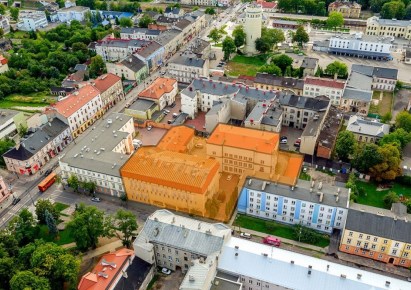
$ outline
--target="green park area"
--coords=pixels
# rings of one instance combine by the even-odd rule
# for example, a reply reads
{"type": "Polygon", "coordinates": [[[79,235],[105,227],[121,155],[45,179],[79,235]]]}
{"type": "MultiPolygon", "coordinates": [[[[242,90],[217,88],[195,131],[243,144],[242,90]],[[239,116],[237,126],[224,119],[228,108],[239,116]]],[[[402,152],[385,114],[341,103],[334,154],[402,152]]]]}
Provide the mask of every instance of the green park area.
{"type": "Polygon", "coordinates": [[[267,53],[263,55],[251,56],[237,55],[230,60],[227,65],[227,74],[231,76],[237,76],[241,75],[250,76],[255,76],[261,67],[266,64],[268,57],[267,53]]]}
{"type": "Polygon", "coordinates": [[[392,105],[393,101],[393,94],[392,92],[388,92],[374,91],[373,94],[373,98],[372,96],[373,101],[370,106],[369,113],[373,114],[377,114],[381,116],[383,116],[391,112],[392,105]],[[374,102],[378,102],[378,104],[374,104],[374,102]]]}
{"type": "MultiPolygon", "coordinates": [[[[291,226],[275,222],[240,214],[239,213],[236,217],[233,225],[240,228],[240,230],[244,229],[248,229],[287,239],[298,241],[298,231],[297,226],[291,226]]],[[[320,247],[324,247],[328,246],[330,241],[328,236],[317,232],[307,228],[303,227],[303,234],[300,234],[300,241],[302,242],[320,247]]]]}

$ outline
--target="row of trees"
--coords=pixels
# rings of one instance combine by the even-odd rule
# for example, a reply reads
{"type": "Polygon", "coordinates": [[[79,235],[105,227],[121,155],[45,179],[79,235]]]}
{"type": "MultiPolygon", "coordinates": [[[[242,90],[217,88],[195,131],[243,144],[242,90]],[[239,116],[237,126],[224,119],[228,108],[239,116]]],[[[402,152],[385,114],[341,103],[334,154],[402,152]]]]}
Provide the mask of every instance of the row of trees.
{"type": "Polygon", "coordinates": [[[271,74],[278,76],[283,76],[296,77],[298,78],[302,76],[303,72],[303,71],[299,69],[295,69],[292,67],[293,59],[290,57],[284,54],[279,54],[281,55],[274,56],[269,64],[264,65],[260,67],[259,72],[263,72],[271,74]]]}
{"type": "Polygon", "coordinates": [[[405,111],[398,114],[396,118],[395,129],[390,133],[382,138],[378,144],[368,143],[362,144],[358,144],[353,133],[348,131],[343,131],[339,133],[336,143],[335,151],[339,159],[346,161],[351,161],[354,168],[373,177],[376,181],[393,180],[402,174],[400,166],[401,160],[401,151],[411,140],[411,114],[405,111]]]}
{"type": "Polygon", "coordinates": [[[327,14],[326,3],[325,1],[305,0],[301,1],[299,0],[279,0],[278,3],[278,8],[284,12],[289,13],[304,14],[313,15],[324,16],[327,14]]]}
{"type": "Polygon", "coordinates": [[[329,64],[328,64],[325,70],[319,66],[315,74],[315,76],[320,77],[326,76],[333,77],[337,77],[345,79],[348,77],[348,68],[346,64],[342,62],[338,61],[335,61],[329,64]]]}
{"type": "Polygon", "coordinates": [[[390,19],[394,18],[398,19],[402,19],[411,20],[411,2],[408,0],[371,0],[367,3],[369,7],[373,12],[380,13],[381,18],[390,19]]]}

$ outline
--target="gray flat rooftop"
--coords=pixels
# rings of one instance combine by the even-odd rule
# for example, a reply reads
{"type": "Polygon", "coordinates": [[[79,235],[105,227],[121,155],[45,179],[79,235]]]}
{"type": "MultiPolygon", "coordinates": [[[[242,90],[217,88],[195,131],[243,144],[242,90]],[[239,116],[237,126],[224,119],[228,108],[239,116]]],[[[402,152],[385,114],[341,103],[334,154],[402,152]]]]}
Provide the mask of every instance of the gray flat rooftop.
{"type": "Polygon", "coordinates": [[[13,118],[18,114],[21,112],[13,110],[5,109],[0,109],[0,126],[4,124],[9,120],[13,118]]]}
{"type": "Polygon", "coordinates": [[[210,290],[240,290],[242,289],[242,285],[240,283],[231,281],[229,280],[222,279],[218,277],[217,276],[214,280],[214,282],[211,287],[210,290]]]}
{"type": "Polygon", "coordinates": [[[129,110],[134,110],[144,112],[156,105],[156,104],[154,101],[142,99],[137,99],[134,103],[130,105],[129,110]]]}
{"type": "Polygon", "coordinates": [[[316,136],[318,132],[321,128],[322,121],[325,116],[325,112],[319,112],[318,115],[319,116],[317,120],[313,120],[315,119],[312,117],[309,119],[304,130],[302,134],[302,136],[316,136]]]}

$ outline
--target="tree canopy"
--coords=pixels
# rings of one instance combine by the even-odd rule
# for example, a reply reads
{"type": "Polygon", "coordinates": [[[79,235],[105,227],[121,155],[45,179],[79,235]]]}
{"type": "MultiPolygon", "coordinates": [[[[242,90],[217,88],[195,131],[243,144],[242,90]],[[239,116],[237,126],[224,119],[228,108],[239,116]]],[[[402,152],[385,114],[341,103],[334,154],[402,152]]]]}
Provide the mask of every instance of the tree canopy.
{"type": "Polygon", "coordinates": [[[401,162],[401,155],[398,147],[394,144],[390,143],[391,144],[384,144],[378,148],[378,153],[381,157],[381,162],[377,164],[370,168],[370,175],[374,178],[379,182],[383,180],[393,180],[401,174],[400,164],[401,162]]]}
{"type": "Polygon", "coordinates": [[[246,34],[242,25],[239,25],[235,27],[232,33],[233,38],[234,36],[234,41],[235,45],[237,48],[242,46],[245,44],[246,38],[246,34]]]}
{"type": "Polygon", "coordinates": [[[274,64],[267,64],[260,67],[259,72],[263,72],[278,76],[282,76],[282,72],[280,68],[274,64]]]}
{"type": "Polygon", "coordinates": [[[122,241],[124,246],[129,247],[130,247],[131,243],[131,237],[137,234],[136,232],[138,227],[136,219],[136,217],[132,212],[120,209],[116,212],[114,219],[116,225],[116,229],[122,233],[122,236],[120,237],[122,241]]]}
{"type": "Polygon", "coordinates": [[[224,53],[224,58],[225,60],[229,60],[232,53],[234,53],[236,50],[236,46],[234,41],[230,36],[226,36],[222,44],[222,50],[224,53]]]}
{"type": "Polygon", "coordinates": [[[342,13],[334,11],[330,13],[326,21],[328,27],[333,28],[336,30],[339,26],[340,27],[344,25],[344,19],[342,13]]]}
{"type": "Polygon", "coordinates": [[[280,54],[272,58],[272,63],[280,68],[283,74],[284,74],[287,68],[288,67],[292,65],[293,61],[294,60],[290,57],[284,54],[280,54]]]}
{"type": "Polygon", "coordinates": [[[335,76],[336,75],[340,77],[345,78],[348,76],[348,68],[346,64],[342,62],[336,61],[333,62],[329,64],[328,64],[325,70],[325,73],[329,75],[335,76]]]}
{"type": "Polygon", "coordinates": [[[142,16],[139,21],[139,27],[143,28],[147,28],[149,24],[151,24],[155,22],[149,15],[146,14],[142,16]]]}
{"type": "Polygon", "coordinates": [[[346,161],[349,159],[350,155],[354,153],[355,151],[356,142],[355,137],[353,133],[349,131],[342,131],[338,134],[335,147],[335,151],[338,156],[339,159],[346,161]]]}
{"type": "Polygon", "coordinates": [[[58,221],[60,214],[56,209],[53,203],[48,199],[38,199],[35,206],[35,210],[37,218],[40,224],[46,224],[46,217],[45,212],[47,211],[52,215],[56,222],[57,221],[58,221]]]}
{"type": "Polygon", "coordinates": [[[409,113],[410,112],[404,111],[397,114],[395,124],[397,128],[401,128],[403,129],[407,132],[411,132],[411,114],[409,113]]]}
{"type": "Polygon", "coordinates": [[[296,31],[292,38],[293,41],[298,43],[302,48],[303,44],[303,43],[307,43],[309,40],[309,36],[307,32],[305,30],[303,26],[299,26],[296,31]]]}

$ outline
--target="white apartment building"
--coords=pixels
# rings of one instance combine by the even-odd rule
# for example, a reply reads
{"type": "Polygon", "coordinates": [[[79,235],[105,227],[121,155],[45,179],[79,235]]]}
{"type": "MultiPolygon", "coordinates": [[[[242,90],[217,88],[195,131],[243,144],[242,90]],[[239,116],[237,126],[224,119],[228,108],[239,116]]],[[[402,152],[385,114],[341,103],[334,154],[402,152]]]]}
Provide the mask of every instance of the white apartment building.
{"type": "Polygon", "coordinates": [[[264,219],[273,220],[283,223],[292,224],[300,224],[318,231],[332,233],[334,229],[343,229],[346,220],[349,204],[349,190],[326,184],[312,182],[299,180],[296,186],[292,187],[278,184],[278,185],[262,180],[253,178],[248,178],[245,183],[240,195],[237,207],[238,212],[243,213],[264,219]]]}
{"type": "Polygon", "coordinates": [[[77,91],[56,103],[52,107],[58,117],[69,125],[73,137],[75,138],[103,115],[103,103],[101,99],[100,91],[91,85],[85,85],[77,91]]]}
{"type": "Polygon", "coordinates": [[[305,77],[304,83],[303,96],[310,97],[322,96],[326,96],[330,98],[331,104],[339,106],[343,95],[345,86],[345,81],[313,77],[305,77]]]}
{"type": "Polygon", "coordinates": [[[69,178],[73,174],[77,176],[80,181],[95,182],[97,186],[97,191],[103,193],[119,197],[125,193],[120,172],[120,168],[128,159],[134,151],[132,142],[135,132],[133,118],[123,114],[117,113],[110,113],[104,121],[100,123],[74,146],[60,158],[59,162],[63,179],[69,178]]]}
{"type": "Polygon", "coordinates": [[[61,152],[71,141],[71,135],[70,128],[62,121],[56,118],[55,118],[39,128],[33,133],[26,138],[17,143],[15,147],[6,152],[3,156],[6,166],[9,171],[24,175],[30,175],[34,174],[38,171],[51,159],[61,152]]]}
{"type": "Polygon", "coordinates": [[[304,129],[311,118],[318,119],[319,117],[319,113],[324,113],[328,112],[331,103],[328,97],[324,96],[311,97],[307,97],[295,95],[285,94],[283,93],[279,95],[278,99],[283,111],[282,125],[300,129],[304,129]]]}
{"type": "Polygon", "coordinates": [[[46,27],[48,24],[47,18],[45,12],[43,11],[25,10],[21,10],[19,14],[19,22],[17,23],[17,27],[19,30],[26,31],[36,31],[37,29],[46,27]]]}
{"type": "Polygon", "coordinates": [[[329,45],[329,53],[348,56],[352,56],[372,59],[381,60],[391,60],[392,58],[390,52],[394,38],[393,36],[388,37],[378,36],[365,35],[364,37],[362,33],[357,33],[347,36],[343,36],[337,35],[330,38],[329,45]]]}
{"type": "Polygon", "coordinates": [[[148,40],[146,41],[154,40],[158,38],[162,31],[160,30],[154,30],[146,28],[137,28],[133,27],[131,28],[121,28],[120,34],[120,38],[123,39],[131,39],[148,40]]]}
{"type": "Polygon", "coordinates": [[[81,22],[85,20],[86,16],[87,13],[91,11],[89,7],[75,6],[71,6],[69,7],[61,8],[61,9],[57,11],[57,16],[59,21],[62,22],[71,22],[72,20],[76,20],[81,22]]]}
{"type": "Polygon", "coordinates": [[[168,73],[170,77],[175,78],[178,82],[185,83],[191,83],[194,78],[204,77],[208,78],[209,74],[209,59],[204,59],[198,58],[194,55],[183,55],[171,60],[168,64],[168,73]]]}
{"type": "Polygon", "coordinates": [[[367,35],[382,36],[389,36],[408,39],[411,39],[411,22],[408,20],[386,19],[381,19],[376,16],[374,16],[367,19],[367,24],[366,33],[367,35]]]}
{"type": "Polygon", "coordinates": [[[5,16],[0,14],[0,28],[3,29],[4,34],[6,34],[10,32],[10,26],[8,18],[5,16]]]}
{"type": "Polygon", "coordinates": [[[146,46],[150,43],[144,40],[124,39],[108,39],[110,40],[105,40],[97,42],[95,46],[96,53],[102,57],[104,61],[117,61],[125,59],[128,56],[136,52],[141,48],[146,46]]]}
{"type": "Polygon", "coordinates": [[[192,265],[193,261],[198,260],[201,262],[206,262],[207,258],[219,254],[223,245],[231,236],[231,228],[222,223],[215,223],[213,224],[177,215],[165,209],[156,211],[147,218],[143,228],[134,242],[133,246],[136,256],[149,263],[161,267],[165,267],[174,271],[179,267],[184,274],[192,265]]]}

